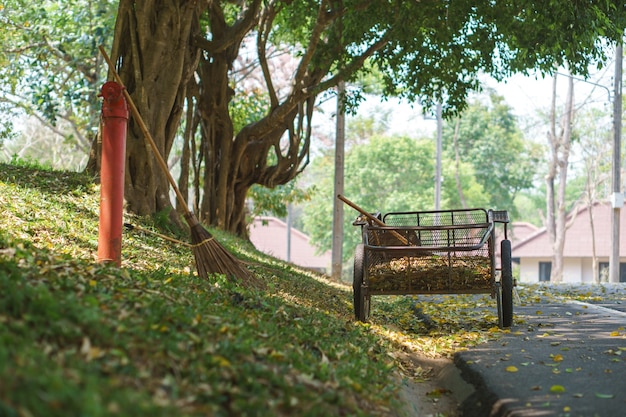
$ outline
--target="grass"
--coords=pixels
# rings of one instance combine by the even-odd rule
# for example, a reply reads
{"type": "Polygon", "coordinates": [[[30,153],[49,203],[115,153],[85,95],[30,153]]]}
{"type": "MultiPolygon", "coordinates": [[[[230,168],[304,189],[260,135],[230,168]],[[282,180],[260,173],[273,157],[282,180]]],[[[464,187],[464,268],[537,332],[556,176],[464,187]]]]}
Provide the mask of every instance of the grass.
{"type": "MultiPolygon", "coordinates": [[[[434,357],[446,356],[499,336],[494,300],[488,297],[458,296],[420,297],[418,313],[412,297],[375,297],[370,324],[357,323],[353,318],[351,287],[331,282],[325,276],[304,271],[257,252],[251,244],[212,229],[218,240],[268,284],[265,291],[248,290],[217,276],[209,281],[196,278],[190,249],[135,230],[124,232],[122,268],[116,268],[96,263],[99,188],[84,174],[54,171],[31,165],[0,164],[0,416],[396,416],[399,373],[405,378],[424,378],[424,372],[400,361],[399,351],[434,357]]],[[[126,215],[125,221],[156,231],[155,220],[126,215]]]]}
{"type": "MultiPolygon", "coordinates": [[[[308,415],[389,415],[395,394],[394,362],[388,354],[389,343],[351,319],[350,293],[346,287],[329,283],[324,277],[298,270],[259,253],[249,244],[215,232],[224,244],[246,262],[268,285],[268,291],[256,292],[242,288],[217,277],[212,282],[200,280],[193,275],[193,260],[189,249],[137,231],[124,235],[123,264],[120,269],[96,263],[98,223],[98,189],[88,177],[76,173],[56,172],[30,166],[0,165],[0,345],[0,416],[110,416],[117,415],[148,416],[243,415],[253,416],[308,415]]],[[[155,227],[149,219],[126,218],[145,228],[155,227]]]]}

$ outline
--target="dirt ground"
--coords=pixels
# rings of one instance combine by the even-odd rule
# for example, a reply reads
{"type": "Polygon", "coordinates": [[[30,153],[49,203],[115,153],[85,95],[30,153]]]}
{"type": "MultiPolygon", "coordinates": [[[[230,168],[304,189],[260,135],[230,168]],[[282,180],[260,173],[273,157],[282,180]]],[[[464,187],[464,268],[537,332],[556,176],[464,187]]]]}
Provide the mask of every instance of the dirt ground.
{"type": "Polygon", "coordinates": [[[459,417],[459,405],[473,392],[473,386],[463,380],[458,370],[450,359],[433,359],[413,354],[404,353],[400,359],[404,365],[400,398],[402,402],[402,408],[398,412],[398,417],[459,417]]]}

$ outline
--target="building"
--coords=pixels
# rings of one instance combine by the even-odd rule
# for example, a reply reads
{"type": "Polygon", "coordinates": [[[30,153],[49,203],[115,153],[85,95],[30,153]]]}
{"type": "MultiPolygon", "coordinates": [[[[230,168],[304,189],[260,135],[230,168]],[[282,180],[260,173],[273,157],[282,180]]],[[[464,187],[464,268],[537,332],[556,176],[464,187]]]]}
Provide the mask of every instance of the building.
{"type": "MultiPolygon", "coordinates": [[[[607,274],[611,249],[612,208],[610,203],[595,203],[590,210],[587,206],[580,206],[568,216],[563,256],[564,267],[563,274],[563,282],[582,283],[596,282],[599,277],[593,277],[592,261],[594,253],[599,266],[599,275],[607,274]],[[592,233],[591,219],[593,219],[593,227],[594,233],[592,233]]],[[[546,227],[533,231],[529,229],[522,232],[528,234],[520,240],[517,234],[517,227],[514,226],[515,239],[512,243],[512,256],[515,261],[519,261],[520,274],[519,278],[521,282],[529,282],[548,281],[550,276],[553,253],[546,227]]],[[[620,282],[626,282],[626,208],[621,208],[620,213],[620,282]]]]}
{"type": "Polygon", "coordinates": [[[297,229],[291,228],[290,233],[290,243],[288,246],[288,228],[286,223],[279,219],[274,217],[256,217],[250,228],[250,239],[256,248],[262,252],[282,260],[287,261],[301,267],[325,273],[329,272],[331,265],[331,255],[330,251],[321,254],[317,254],[317,249],[310,244],[310,238],[305,234],[297,229]]]}

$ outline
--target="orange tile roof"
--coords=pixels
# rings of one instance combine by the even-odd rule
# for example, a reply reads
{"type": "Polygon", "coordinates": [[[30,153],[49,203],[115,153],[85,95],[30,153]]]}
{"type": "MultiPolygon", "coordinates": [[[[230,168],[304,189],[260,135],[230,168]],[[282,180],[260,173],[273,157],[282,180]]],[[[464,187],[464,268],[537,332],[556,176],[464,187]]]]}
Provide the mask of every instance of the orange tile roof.
{"type": "MultiPolygon", "coordinates": [[[[250,226],[250,240],[258,250],[283,260],[287,260],[287,224],[283,221],[274,217],[257,217],[250,226]]],[[[291,228],[291,237],[290,262],[296,265],[317,270],[324,269],[329,269],[331,265],[331,255],[330,251],[320,254],[316,254],[316,248],[310,244],[310,238],[302,232],[294,228],[291,228]]]]}

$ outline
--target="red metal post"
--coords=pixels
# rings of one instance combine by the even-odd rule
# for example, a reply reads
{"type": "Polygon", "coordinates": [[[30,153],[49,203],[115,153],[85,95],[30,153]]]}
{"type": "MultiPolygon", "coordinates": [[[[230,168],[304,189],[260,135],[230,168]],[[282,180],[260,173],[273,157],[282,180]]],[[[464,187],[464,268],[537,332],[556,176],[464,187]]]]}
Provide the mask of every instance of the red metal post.
{"type": "Polygon", "coordinates": [[[100,217],[98,247],[98,261],[115,263],[119,268],[121,264],[121,252],[123,217],[126,137],[129,113],[128,106],[123,94],[123,87],[115,82],[107,82],[102,87],[100,96],[104,98],[102,109],[102,147],[100,217]]]}

